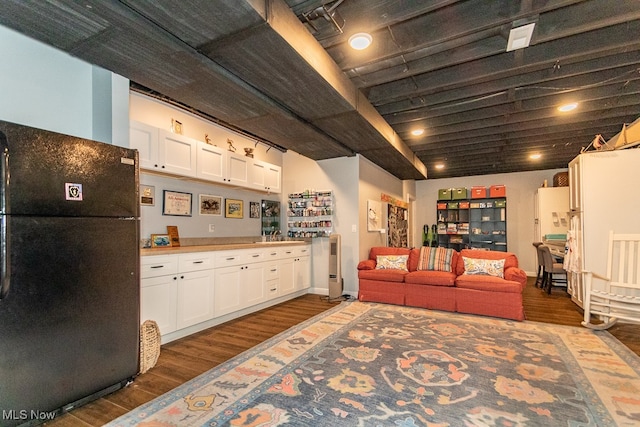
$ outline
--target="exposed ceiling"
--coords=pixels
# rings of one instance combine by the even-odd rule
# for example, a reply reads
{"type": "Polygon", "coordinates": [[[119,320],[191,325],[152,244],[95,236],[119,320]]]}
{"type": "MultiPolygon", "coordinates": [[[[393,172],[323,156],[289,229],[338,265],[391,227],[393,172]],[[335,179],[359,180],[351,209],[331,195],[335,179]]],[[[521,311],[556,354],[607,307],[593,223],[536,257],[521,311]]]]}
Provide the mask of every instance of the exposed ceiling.
{"type": "Polygon", "coordinates": [[[43,1],[3,0],[0,23],[130,79],[136,88],[159,94],[285,149],[290,149],[316,160],[360,154],[401,179],[419,179],[436,178],[562,168],[600,133],[607,140],[640,116],[640,4],[638,0],[336,0],[199,0],[43,1]],[[530,47],[506,52],[507,39],[511,28],[535,22],[530,47]],[[353,51],[347,44],[348,36],[363,30],[373,35],[373,44],[365,51],[353,51]],[[581,103],[572,113],[559,114],[556,107],[569,100],[581,103]],[[410,131],[418,127],[426,129],[422,136],[411,136],[410,131]],[[543,156],[535,162],[528,157],[535,152],[543,156]],[[444,163],[445,169],[437,170],[435,164],[444,163]]]}

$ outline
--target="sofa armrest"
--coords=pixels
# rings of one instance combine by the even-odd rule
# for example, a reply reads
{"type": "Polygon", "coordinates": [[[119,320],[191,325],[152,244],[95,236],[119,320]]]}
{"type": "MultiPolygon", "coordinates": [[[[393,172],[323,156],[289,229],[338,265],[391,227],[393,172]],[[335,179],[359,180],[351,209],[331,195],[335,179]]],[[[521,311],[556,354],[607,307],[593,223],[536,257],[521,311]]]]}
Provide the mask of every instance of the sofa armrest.
{"type": "Polygon", "coordinates": [[[524,289],[525,284],[526,286],[527,278],[526,273],[521,269],[517,267],[509,267],[504,269],[504,278],[507,280],[514,281],[520,283],[524,289]]]}
{"type": "Polygon", "coordinates": [[[369,259],[367,260],[360,261],[357,267],[358,270],[374,270],[376,266],[376,261],[374,260],[369,259]]]}

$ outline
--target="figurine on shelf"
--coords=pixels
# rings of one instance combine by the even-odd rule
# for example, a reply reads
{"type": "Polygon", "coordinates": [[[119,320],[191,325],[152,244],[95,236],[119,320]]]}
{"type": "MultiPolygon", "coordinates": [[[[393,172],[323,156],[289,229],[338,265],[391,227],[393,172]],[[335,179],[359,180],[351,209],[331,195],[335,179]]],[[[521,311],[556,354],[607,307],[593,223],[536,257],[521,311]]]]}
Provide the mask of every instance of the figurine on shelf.
{"type": "Polygon", "coordinates": [[[205,134],[205,140],[206,144],[210,145],[214,145],[211,140],[208,136],[208,134],[205,134]]]}
{"type": "Polygon", "coordinates": [[[246,147],[248,148],[244,148],[246,158],[247,157],[253,158],[254,157],[253,153],[254,149],[252,148],[246,147]]]}
{"type": "Polygon", "coordinates": [[[234,147],[233,142],[232,140],[228,138],[227,141],[228,145],[228,149],[229,151],[236,152],[236,148],[234,147]]]}

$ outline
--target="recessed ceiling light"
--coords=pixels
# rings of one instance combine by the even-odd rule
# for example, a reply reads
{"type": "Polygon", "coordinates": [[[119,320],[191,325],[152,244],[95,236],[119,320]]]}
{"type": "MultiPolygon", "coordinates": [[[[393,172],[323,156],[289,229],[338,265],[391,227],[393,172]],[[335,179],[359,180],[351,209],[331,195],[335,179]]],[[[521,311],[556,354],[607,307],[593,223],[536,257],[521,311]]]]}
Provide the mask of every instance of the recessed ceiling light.
{"type": "Polygon", "coordinates": [[[419,136],[423,134],[424,133],[424,129],[415,129],[411,131],[411,134],[414,136],[419,136]]]}
{"type": "Polygon", "coordinates": [[[531,154],[529,157],[532,159],[536,160],[541,158],[543,156],[539,153],[534,153],[536,154],[531,154]]]}
{"type": "Polygon", "coordinates": [[[362,32],[363,33],[357,33],[352,35],[349,39],[349,44],[353,49],[360,50],[366,49],[372,42],[372,37],[370,34],[362,32]]]}
{"type": "Polygon", "coordinates": [[[434,166],[436,170],[437,169],[440,170],[444,168],[445,167],[444,164],[440,163],[439,163],[434,166]]]}
{"type": "Polygon", "coordinates": [[[533,30],[534,32],[535,22],[515,28],[512,28],[509,35],[506,51],[510,51],[527,47],[529,46],[532,36],[533,30]]]}
{"type": "Polygon", "coordinates": [[[578,104],[577,102],[572,102],[574,103],[570,103],[562,105],[558,107],[558,110],[562,112],[568,112],[573,110],[577,108],[578,104]]]}

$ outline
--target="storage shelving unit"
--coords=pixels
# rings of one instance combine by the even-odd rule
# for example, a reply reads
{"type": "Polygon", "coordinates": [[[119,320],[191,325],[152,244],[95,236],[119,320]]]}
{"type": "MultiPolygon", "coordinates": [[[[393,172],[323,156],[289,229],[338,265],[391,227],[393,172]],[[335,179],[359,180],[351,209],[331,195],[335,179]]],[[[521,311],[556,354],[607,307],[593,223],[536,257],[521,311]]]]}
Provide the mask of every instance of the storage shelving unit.
{"type": "Polygon", "coordinates": [[[287,235],[292,238],[311,237],[327,237],[333,232],[334,210],[334,200],[332,191],[311,191],[307,190],[301,193],[293,193],[288,195],[287,227],[288,229],[287,235]]]}
{"type": "MultiPolygon", "coordinates": [[[[467,248],[501,251],[507,251],[506,197],[484,198],[475,198],[472,193],[463,199],[438,199],[437,204],[437,220],[438,246],[459,250],[467,248]]],[[[439,197],[455,197],[456,191],[458,195],[465,193],[453,188],[451,194],[444,190],[440,190],[439,197]]]]}
{"type": "Polygon", "coordinates": [[[465,200],[463,201],[438,201],[437,206],[437,213],[438,223],[437,227],[438,239],[438,246],[450,248],[458,250],[468,247],[469,243],[469,202],[465,200]]]}
{"type": "Polygon", "coordinates": [[[498,251],[507,251],[506,228],[506,198],[498,199],[474,199],[470,201],[470,247],[475,248],[486,249],[498,251]]]}

